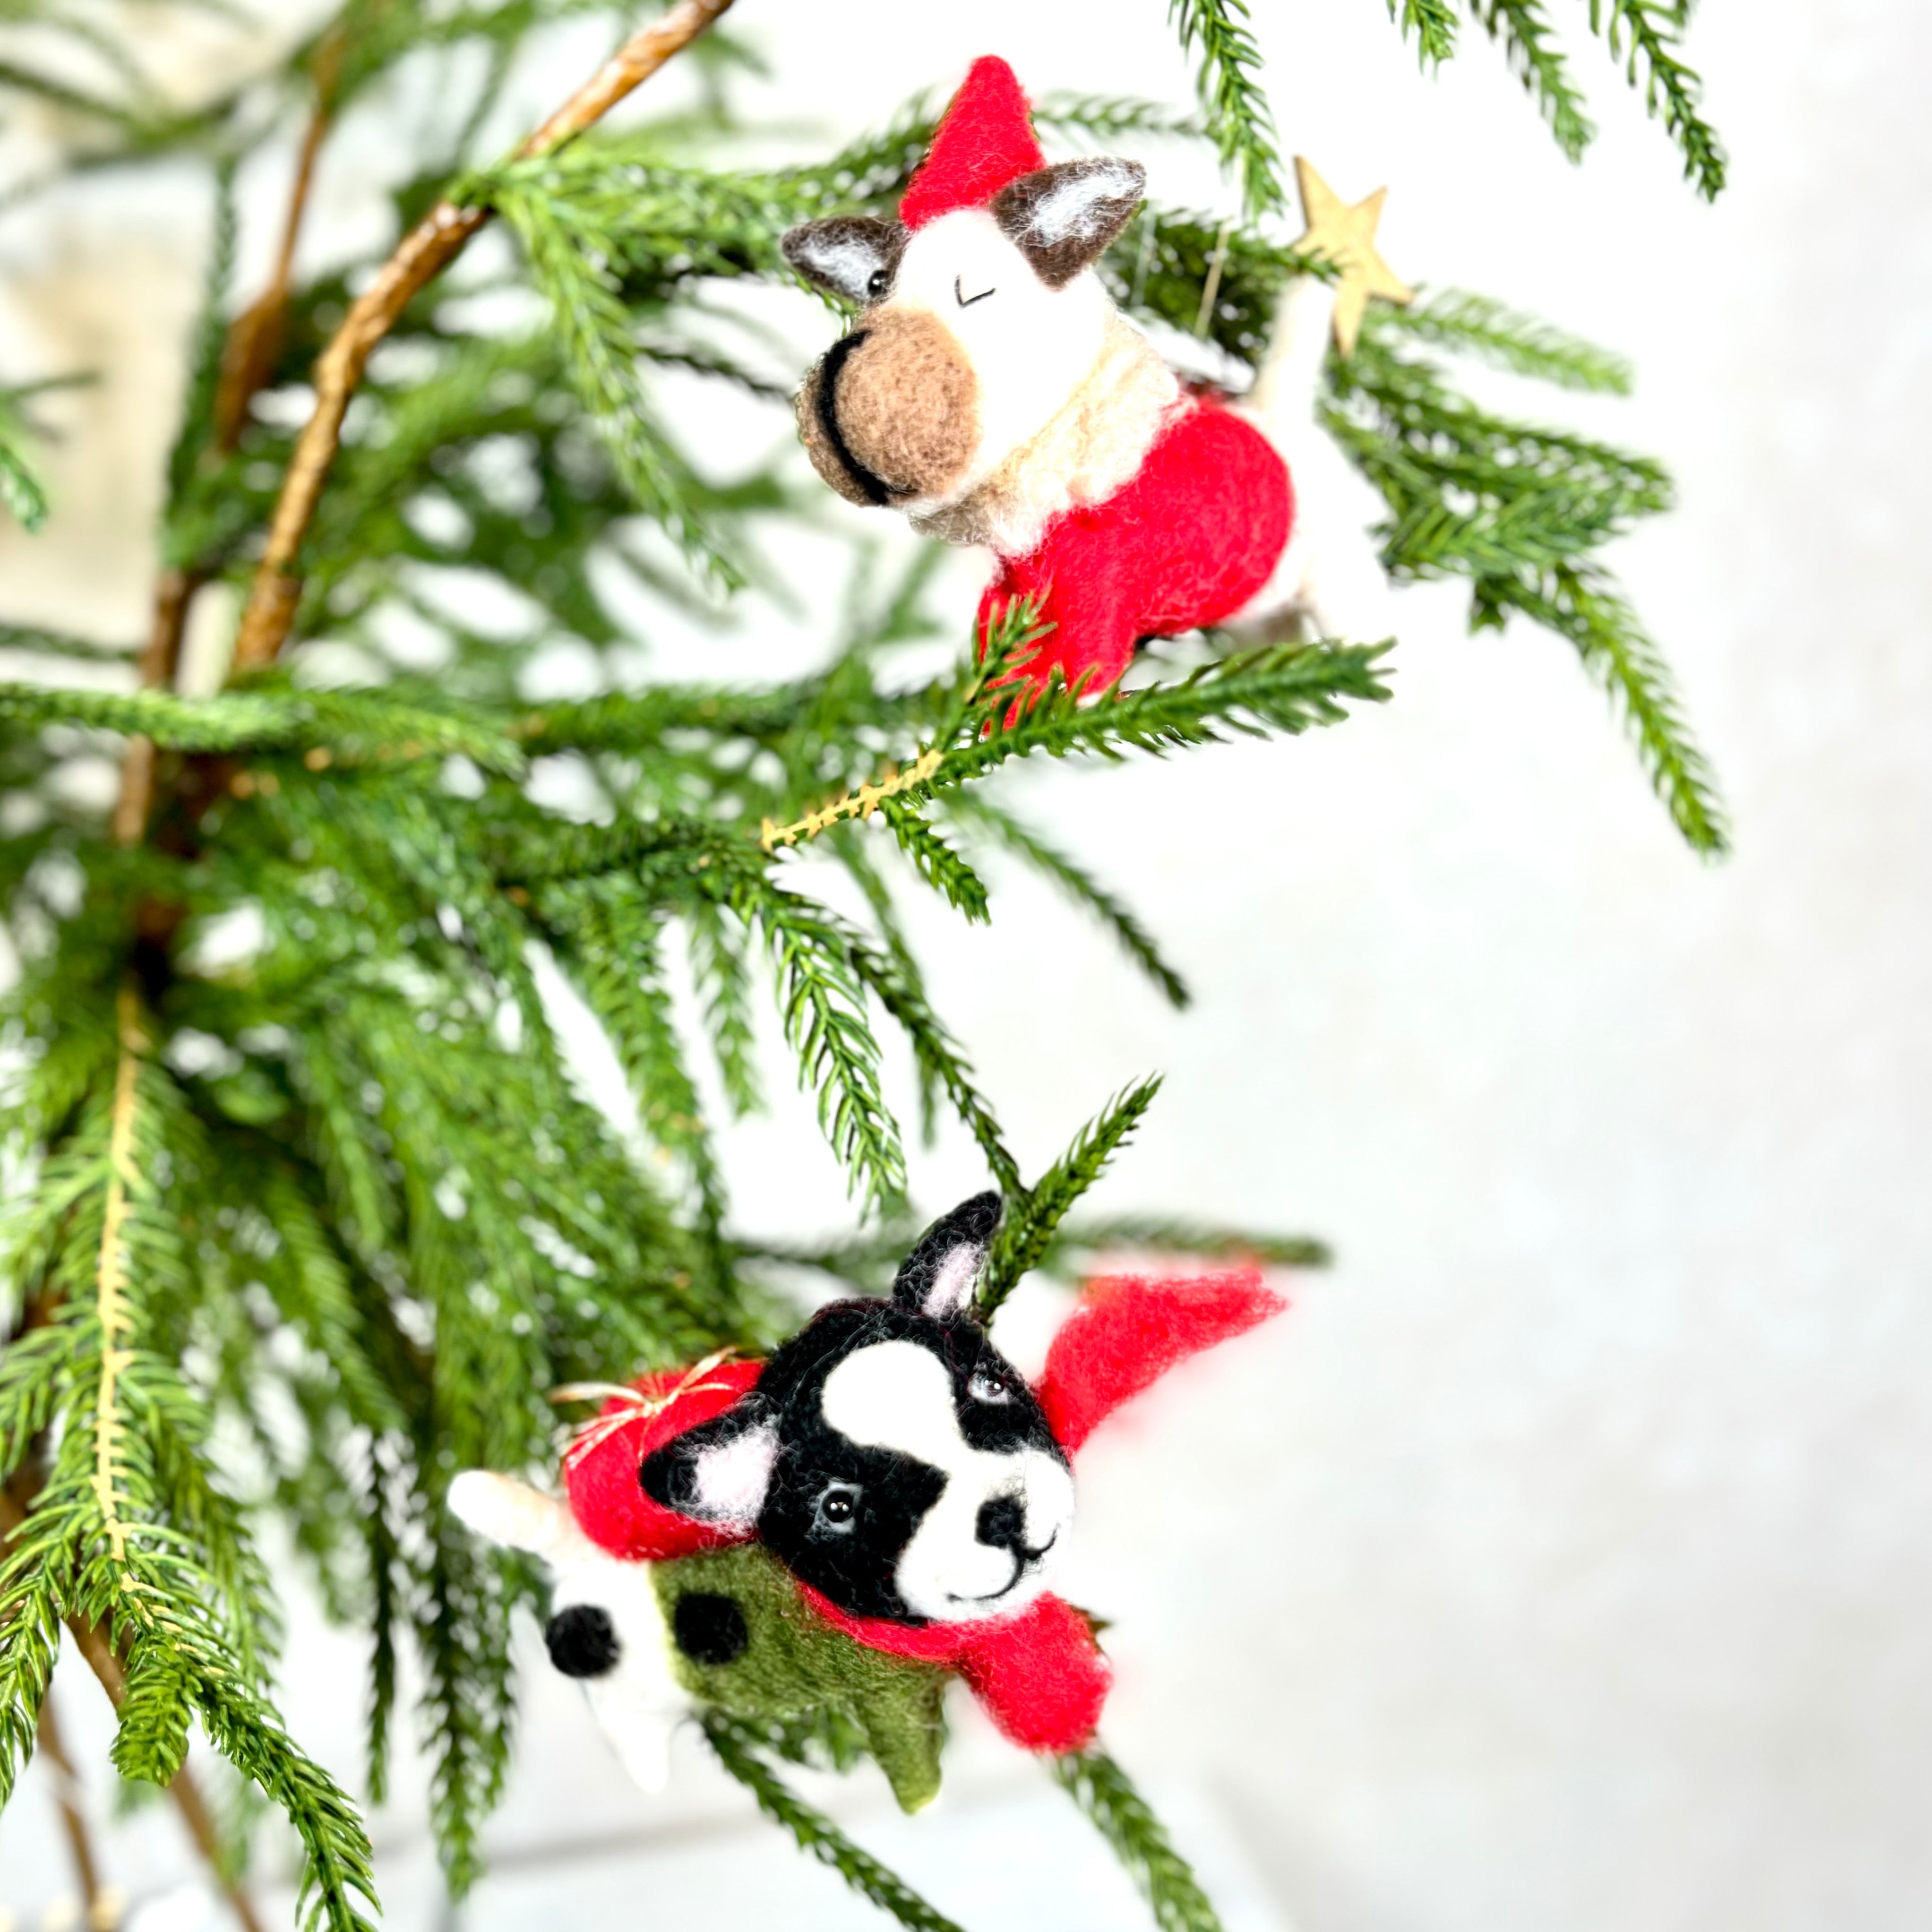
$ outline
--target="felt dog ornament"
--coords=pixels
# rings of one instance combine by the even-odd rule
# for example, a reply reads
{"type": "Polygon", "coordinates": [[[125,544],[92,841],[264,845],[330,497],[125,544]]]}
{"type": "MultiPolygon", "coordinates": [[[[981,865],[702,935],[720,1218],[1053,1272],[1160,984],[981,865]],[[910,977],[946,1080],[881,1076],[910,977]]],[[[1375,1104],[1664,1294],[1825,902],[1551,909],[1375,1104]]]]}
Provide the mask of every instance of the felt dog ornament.
{"type": "Polygon", "coordinates": [[[981,645],[1012,600],[1031,597],[1052,629],[1025,670],[1039,684],[1058,665],[1069,683],[1111,684],[1144,639],[1218,624],[1264,639],[1297,633],[1367,642],[1389,634],[1390,590],[1366,527],[1384,508],[1315,422],[1316,383],[1334,312],[1333,287],[1312,277],[1290,283],[1255,386],[1238,404],[1188,389],[1112,302],[1094,267],[1141,204],[1144,171],[1128,160],[1091,157],[1046,165],[1022,91],[1004,61],[976,61],[903,195],[897,220],[838,215],[794,227],[782,239],[784,256],[807,280],[860,306],[854,325],[812,370],[796,400],[801,436],[820,476],[849,501],[899,509],[924,533],[994,550],[998,567],[980,608],[981,645]]]}
{"type": "Polygon", "coordinates": [[[679,1720],[706,1706],[770,1719],[836,1709],[856,1724],[907,1810],[937,1793],[944,1682],[961,1676],[1010,1739],[1034,1751],[1071,1751],[1091,1738],[1111,1681],[1089,1618],[1048,1588],[1068,1548],[1075,1512],[1072,1459],[1105,1417],[1186,1357],[1252,1327],[1284,1306],[1252,1269],[1188,1281],[1116,1276],[1089,1283],[1032,1386],[997,1349],[974,1312],[974,1298],[1002,1205],[992,1192],[966,1202],[929,1228],[900,1268],[890,1298],[830,1304],[763,1362],[714,1359],[690,1371],[651,1376],[614,1396],[565,1456],[567,1504],[487,1472],[466,1472],[451,1487],[452,1508],[486,1537],[542,1557],[554,1580],[546,1641],[557,1668],[583,1680],[596,1714],[639,1784],[662,1788],[670,1734],[679,1720]]]}

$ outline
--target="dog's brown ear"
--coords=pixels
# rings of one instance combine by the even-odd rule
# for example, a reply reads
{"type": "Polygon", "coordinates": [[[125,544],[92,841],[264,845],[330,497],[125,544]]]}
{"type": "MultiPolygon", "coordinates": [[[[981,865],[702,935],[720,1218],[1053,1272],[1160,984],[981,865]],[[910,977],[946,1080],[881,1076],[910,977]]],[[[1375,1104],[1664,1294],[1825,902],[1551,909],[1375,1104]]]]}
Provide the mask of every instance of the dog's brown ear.
{"type": "Polygon", "coordinates": [[[848,300],[862,304],[878,302],[890,291],[892,277],[908,238],[906,229],[898,221],[862,216],[838,216],[818,220],[793,228],[784,235],[780,245],[786,260],[810,283],[848,300]]]}
{"type": "Polygon", "coordinates": [[[992,203],[992,212],[1002,230],[1019,247],[1046,286],[1058,290],[1094,262],[1120,232],[1144,198],[1144,170],[1136,162],[1096,156],[1063,162],[1023,175],[1001,190],[992,203]]]}

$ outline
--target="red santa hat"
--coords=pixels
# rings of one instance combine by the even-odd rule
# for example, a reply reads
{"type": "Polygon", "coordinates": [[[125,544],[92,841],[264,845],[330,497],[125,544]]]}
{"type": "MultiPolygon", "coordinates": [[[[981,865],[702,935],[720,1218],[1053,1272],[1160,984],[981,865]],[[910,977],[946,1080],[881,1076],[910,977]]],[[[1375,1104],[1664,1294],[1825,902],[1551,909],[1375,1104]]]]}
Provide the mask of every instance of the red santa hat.
{"type": "Polygon", "coordinates": [[[997,56],[976,59],[940,123],[930,149],[905,190],[900,206],[900,220],[913,230],[947,212],[987,206],[1010,182],[1045,165],[1045,158],[1033,130],[1028,101],[1008,63],[997,56]]]}

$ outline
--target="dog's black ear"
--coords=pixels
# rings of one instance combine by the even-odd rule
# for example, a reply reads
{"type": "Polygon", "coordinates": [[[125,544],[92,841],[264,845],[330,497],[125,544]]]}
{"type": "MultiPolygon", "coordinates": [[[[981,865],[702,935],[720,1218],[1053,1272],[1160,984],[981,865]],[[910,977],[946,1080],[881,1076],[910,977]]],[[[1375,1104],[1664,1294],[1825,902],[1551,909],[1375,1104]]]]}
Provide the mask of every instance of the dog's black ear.
{"type": "Polygon", "coordinates": [[[1123,230],[1144,198],[1144,170],[1138,163],[1107,157],[1089,157],[1058,163],[1022,176],[1001,190],[991,204],[991,212],[1003,232],[1018,247],[1047,286],[1058,290],[1100,257],[1123,230]]]}
{"type": "Polygon", "coordinates": [[[899,1268],[893,1287],[893,1300],[901,1306],[934,1318],[949,1319],[964,1312],[976,1287],[994,1233],[1003,1216],[1003,1202],[998,1192],[990,1191],[972,1197],[933,1223],[899,1268]]]}
{"type": "Polygon", "coordinates": [[[765,1501],[778,1452],[778,1429],[771,1404],[754,1389],[724,1413],[682,1432],[644,1458],[639,1471],[640,1484],[650,1499],[684,1516],[718,1526],[748,1532],[755,1527],[765,1501]]]}
{"type": "Polygon", "coordinates": [[[892,278],[909,236],[900,222],[862,216],[838,216],[812,221],[790,229],[782,238],[781,248],[785,259],[808,282],[860,305],[880,300],[890,290],[892,278]]]}

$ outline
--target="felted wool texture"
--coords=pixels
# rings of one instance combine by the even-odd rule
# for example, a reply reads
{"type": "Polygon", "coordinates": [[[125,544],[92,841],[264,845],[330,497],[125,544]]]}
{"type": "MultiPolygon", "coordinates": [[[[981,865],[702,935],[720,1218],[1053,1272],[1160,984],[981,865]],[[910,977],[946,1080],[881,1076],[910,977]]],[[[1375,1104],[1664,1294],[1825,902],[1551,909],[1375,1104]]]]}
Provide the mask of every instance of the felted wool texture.
{"type": "Polygon", "coordinates": [[[1259,430],[1217,404],[1203,398],[1170,421],[1129,483],[1099,505],[1073,508],[1051,521],[1036,548],[1023,556],[1005,556],[980,606],[981,648],[1010,604],[1025,596],[1038,599],[1042,620],[1054,627],[1018,677],[1039,687],[1057,664],[1070,683],[1090,670],[1099,686],[1110,683],[1125,670],[1138,640],[1216,623],[1244,607],[1268,580],[1288,542],[1294,505],[1286,464],[1259,430]]]}
{"type": "Polygon", "coordinates": [[[1090,374],[1065,406],[1036,436],[1012,454],[990,477],[956,502],[912,518],[914,529],[954,544],[986,545],[1006,556],[1024,556],[1038,548],[1052,519],[1073,508],[1102,504],[1134,478],[1163,429],[1188,406],[1178,380],[1143,333],[1115,311],[1108,318],[1101,352],[1090,374]]]}
{"type": "MultiPolygon", "coordinates": [[[[707,1476],[714,1463],[750,1440],[765,1439],[774,1450],[756,1533],[798,1576],[854,1615],[916,1624],[929,1619],[962,1624],[1023,1606],[1040,1590],[1072,1525],[1072,1490],[1066,1458],[1025,1381],[968,1316],[928,1316],[923,1304],[955,1274],[947,1255],[934,1252],[905,1275],[891,1301],[855,1300],[825,1307],[771,1357],[755,1388],[732,1409],[664,1444],[644,1463],[640,1478],[652,1500],[671,1511],[706,1518],[707,1476]]],[[[958,1245],[982,1253],[983,1236],[962,1225],[958,1245]]]]}
{"type": "Polygon", "coordinates": [[[1091,1623],[1082,1612],[1054,1594],[1042,1595],[1017,1616],[969,1624],[930,1624],[920,1628],[850,1616],[806,1586],[803,1598],[825,1620],[867,1648],[940,1665],[962,1676],[1004,1736],[1025,1750],[1059,1754],[1082,1749],[1093,1739],[1111,1685],[1112,1670],[1096,1641],[1091,1623]]]}
{"type": "Polygon", "coordinates": [[[1070,1452],[1078,1450],[1099,1423],[1185,1358],[1254,1327],[1286,1307],[1286,1300],[1265,1286],[1258,1270],[1250,1270],[1191,1280],[1154,1280],[1124,1276],[1098,1279],[1086,1286],[1081,1304],[1054,1336],[1036,1393],[1058,1440],[1070,1452]]]}
{"type": "Polygon", "coordinates": [[[868,216],[832,216],[800,225],[785,232],[780,245],[786,260],[813,284],[860,304],[879,299],[906,244],[908,233],[902,224],[868,216]]]}
{"type": "Polygon", "coordinates": [[[1040,170],[1012,182],[995,196],[990,210],[1000,227],[1019,246],[1041,280],[1049,288],[1059,288],[1097,260],[1124,227],[1142,199],[1145,176],[1140,164],[1109,157],[1090,157],[1040,170]]]}
{"type": "Polygon", "coordinates": [[[873,502],[942,495],[962,478],[979,437],[976,378],[955,338],[938,317],[924,309],[890,308],[874,313],[842,340],[826,358],[812,395],[818,428],[863,488],[868,478],[878,487],[873,502]]]}
{"type": "Polygon", "coordinates": [[[864,1646],[815,1610],[783,1565],[762,1546],[748,1545],[653,1566],[652,1579],[673,1645],[672,1670],[678,1682],[698,1702],[754,1720],[794,1718],[829,1708],[844,1713],[857,1724],[904,1811],[916,1811],[940,1790],[945,1670],[936,1664],[864,1646]],[[718,1632],[742,1639],[734,1654],[704,1640],[718,1632]],[[696,1656],[682,1646],[688,1633],[697,1634],[696,1656]]]}
{"type": "Polygon", "coordinates": [[[943,117],[925,160],[914,174],[902,199],[899,217],[910,230],[956,209],[986,206],[1000,190],[1019,176],[1041,168],[1045,158],[1033,130],[1028,101],[1009,64],[996,56],[976,58],[943,117]]]}
{"type": "Polygon", "coordinates": [[[860,507],[878,507],[884,498],[883,488],[874,478],[862,477],[842,448],[842,440],[826,422],[822,402],[830,356],[813,367],[794,400],[795,416],[801,440],[815,472],[843,499],[860,507]]]}
{"type": "Polygon", "coordinates": [[[652,1500],[640,1487],[638,1470],[645,1456],[670,1438],[730,1408],[756,1382],[762,1364],[755,1360],[724,1362],[693,1378],[682,1393],[674,1394],[689,1371],[670,1371],[644,1376],[634,1386],[648,1402],[669,1400],[655,1414],[638,1414],[623,1421],[627,1405],[614,1399],[565,1458],[563,1474],[572,1513],[586,1537],[611,1555],[632,1559],[661,1560],[688,1556],[742,1539],[743,1533],[693,1520],[652,1500]]]}

